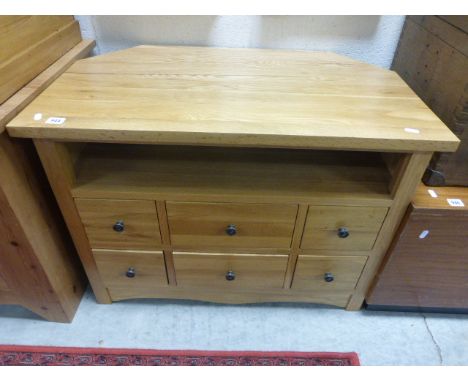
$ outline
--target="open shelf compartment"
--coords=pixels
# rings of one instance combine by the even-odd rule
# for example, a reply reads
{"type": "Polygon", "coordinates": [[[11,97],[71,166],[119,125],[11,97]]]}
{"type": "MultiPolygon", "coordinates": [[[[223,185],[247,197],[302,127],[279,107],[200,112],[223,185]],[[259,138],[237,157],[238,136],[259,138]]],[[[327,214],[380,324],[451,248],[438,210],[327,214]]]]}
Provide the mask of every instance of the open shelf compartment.
{"type": "Polygon", "coordinates": [[[392,201],[391,188],[392,176],[380,153],[374,152],[273,149],[185,146],[137,145],[92,143],[80,144],[68,143],[68,147],[75,157],[75,182],[72,192],[74,197],[135,199],[243,202],[278,202],[390,206],[392,201]]]}

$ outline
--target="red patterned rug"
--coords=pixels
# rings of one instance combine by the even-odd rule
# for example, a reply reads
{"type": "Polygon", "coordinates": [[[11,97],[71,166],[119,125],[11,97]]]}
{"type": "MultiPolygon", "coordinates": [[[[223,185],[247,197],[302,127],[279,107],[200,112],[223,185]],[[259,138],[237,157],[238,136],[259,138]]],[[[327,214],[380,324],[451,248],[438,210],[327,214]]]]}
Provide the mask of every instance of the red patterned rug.
{"type": "Polygon", "coordinates": [[[53,347],[33,346],[0,345],[0,365],[44,365],[83,366],[87,365],[118,366],[126,365],[139,366],[145,365],[150,366],[356,366],[360,365],[357,353],[297,352],[279,352],[221,351],[171,350],[112,349],[96,348],[53,347]]]}

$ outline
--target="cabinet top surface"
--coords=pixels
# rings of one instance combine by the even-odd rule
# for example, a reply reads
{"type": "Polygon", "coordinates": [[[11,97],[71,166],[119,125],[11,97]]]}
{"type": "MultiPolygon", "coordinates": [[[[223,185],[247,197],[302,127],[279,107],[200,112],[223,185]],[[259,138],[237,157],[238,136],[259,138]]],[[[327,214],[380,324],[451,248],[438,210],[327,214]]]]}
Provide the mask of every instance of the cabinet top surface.
{"type": "Polygon", "coordinates": [[[332,53],[276,50],[155,46],[139,46],[134,48],[81,60],[73,65],[7,126],[10,135],[20,137],[112,142],[223,145],[376,150],[389,151],[454,151],[458,145],[458,139],[414,93],[396,73],[332,53]]]}

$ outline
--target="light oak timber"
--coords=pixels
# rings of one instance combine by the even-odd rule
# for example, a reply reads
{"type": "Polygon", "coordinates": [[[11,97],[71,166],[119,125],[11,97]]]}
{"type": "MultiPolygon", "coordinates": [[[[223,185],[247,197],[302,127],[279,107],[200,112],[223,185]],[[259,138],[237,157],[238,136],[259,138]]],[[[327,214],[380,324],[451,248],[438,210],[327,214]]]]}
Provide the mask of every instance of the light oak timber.
{"type": "Polygon", "coordinates": [[[300,245],[304,229],[304,227],[307,215],[308,206],[304,204],[300,204],[298,208],[292,241],[291,246],[291,250],[289,254],[287,271],[286,272],[284,283],[284,288],[289,289],[291,284],[295,269],[298,255],[300,252],[300,245]]]}
{"type": "Polygon", "coordinates": [[[327,206],[314,206],[310,205],[308,211],[301,244],[301,249],[315,249],[344,250],[350,251],[357,250],[361,251],[372,249],[378,233],[386,215],[388,210],[387,208],[372,207],[327,206]],[[342,238],[337,235],[340,228],[348,230],[349,237],[342,238]]]}
{"type": "Polygon", "coordinates": [[[170,233],[167,216],[166,204],[162,201],[156,201],[156,205],[161,235],[162,244],[163,244],[165,263],[168,281],[170,285],[177,285],[177,283],[174,266],[172,251],[170,233]]]}
{"type": "MultiPolygon", "coordinates": [[[[34,137],[71,232],[75,231],[75,240],[99,301],[109,302],[129,298],[186,298],[228,303],[243,303],[273,301],[299,301],[331,304],[353,310],[358,309],[433,150],[455,150],[459,142],[397,75],[386,70],[328,53],[182,47],[138,47],[84,60],[71,67],[24,112],[8,125],[8,131],[17,137],[34,137]],[[122,272],[103,283],[95,261],[103,253],[93,252],[72,198],[113,200],[120,203],[146,202],[155,206],[154,220],[159,220],[161,244],[144,250],[165,261],[157,270],[167,275],[167,286],[119,284],[122,272]],[[312,236],[321,227],[327,235],[338,227],[346,223],[351,229],[351,239],[340,244],[333,238],[317,239],[312,236]],[[33,110],[40,110],[44,117],[66,117],[62,125],[53,125],[33,120],[33,110]],[[225,230],[230,223],[236,225],[239,236],[227,237],[225,230]],[[227,282],[225,273],[236,268],[239,279],[227,282]],[[336,282],[326,283],[323,278],[328,271],[336,273],[336,282]]],[[[117,248],[108,248],[106,260],[111,268],[111,259],[117,248]]],[[[140,252],[135,248],[127,248],[128,253],[140,252]]]]}
{"type": "Polygon", "coordinates": [[[370,250],[357,251],[355,250],[345,250],[331,249],[327,250],[315,249],[300,249],[297,251],[299,256],[303,255],[310,256],[317,256],[321,257],[326,256],[336,257],[345,256],[362,256],[371,257],[378,256],[381,254],[374,249],[370,250]]]}
{"type": "Polygon", "coordinates": [[[22,16],[0,16],[0,62],[4,62],[19,53],[26,50],[51,35],[64,26],[74,22],[73,16],[33,16],[26,15],[22,16]]]}
{"type": "Polygon", "coordinates": [[[276,302],[301,302],[325,304],[345,308],[350,297],[348,293],[331,291],[326,293],[310,291],[304,292],[287,289],[257,290],[223,290],[221,294],[219,290],[208,288],[201,289],[192,287],[188,288],[176,287],[178,288],[167,287],[137,288],[114,287],[109,289],[109,292],[113,301],[123,300],[137,298],[160,298],[185,299],[205,301],[227,304],[240,304],[253,303],[276,302]]]}
{"type": "Polygon", "coordinates": [[[95,44],[92,40],[82,41],[78,26],[72,16],[0,16],[0,254],[0,304],[19,304],[47,320],[59,322],[71,322],[85,290],[86,282],[82,268],[44,174],[38,157],[30,140],[19,141],[8,137],[4,126],[76,60],[87,55],[95,44]]]}
{"type": "Polygon", "coordinates": [[[420,151],[455,150],[459,141],[418,97],[411,92],[396,73],[330,53],[283,51],[255,49],[231,49],[184,47],[142,46],[82,61],[74,65],[8,126],[12,136],[86,141],[172,144],[258,146],[272,147],[358,149],[394,151],[420,151]],[[48,125],[32,119],[39,109],[45,117],[64,117],[67,121],[62,125],[48,125]],[[408,133],[405,128],[419,129],[419,134],[408,133]],[[309,85],[313,91],[304,90],[309,85]]]}
{"type": "Polygon", "coordinates": [[[391,241],[406,210],[425,170],[430,160],[432,153],[413,153],[401,175],[398,188],[395,195],[395,200],[389,211],[380,231],[373,249],[375,256],[370,256],[363,271],[355,290],[347,306],[347,310],[355,310],[360,309],[364,300],[366,292],[370,286],[374,276],[385,255],[385,252],[389,246],[391,241]]]}
{"type": "MultiPolygon", "coordinates": [[[[390,176],[379,154],[355,152],[262,149],[167,146],[90,144],[83,148],[76,166],[76,181],[71,192],[75,197],[137,199],[183,201],[262,202],[266,199],[279,203],[336,204],[390,206],[392,202],[389,190],[390,176]]],[[[73,151],[76,143],[68,145],[73,151]]]]}
{"type": "Polygon", "coordinates": [[[308,256],[300,255],[297,262],[293,282],[291,288],[293,290],[299,290],[320,292],[321,291],[325,294],[330,291],[344,291],[349,293],[349,295],[353,292],[367,260],[366,256],[341,256],[337,257],[329,256],[308,256]],[[331,274],[333,281],[327,282],[324,278],[327,273],[331,274]]]}
{"type": "Polygon", "coordinates": [[[39,74],[28,83],[0,105],[0,133],[5,130],[5,125],[14,117],[48,86],[77,60],[88,56],[95,45],[95,40],[83,40],[76,45],[45,70],[39,74]]]}
{"type": "Polygon", "coordinates": [[[398,183],[401,179],[401,175],[405,168],[410,157],[410,154],[390,153],[382,153],[382,158],[385,163],[387,168],[391,175],[391,181],[389,182],[388,189],[392,197],[393,198],[398,187],[398,183]]]}
{"type": "MultiPolygon", "coordinates": [[[[209,247],[203,247],[203,252],[210,253],[223,253],[230,254],[247,253],[258,254],[279,255],[283,255],[290,252],[290,249],[286,248],[270,248],[248,247],[237,247],[215,246],[209,247]]],[[[194,252],[200,251],[200,246],[191,245],[183,246],[167,246],[163,245],[163,250],[171,251],[194,252]]]]}
{"type": "Polygon", "coordinates": [[[75,203],[89,241],[92,248],[109,249],[130,249],[153,250],[161,247],[161,239],[155,201],[131,200],[97,199],[83,199],[77,198],[75,203]],[[115,231],[113,227],[117,222],[122,222],[124,226],[123,231],[119,232],[115,231]]]}
{"type": "Polygon", "coordinates": [[[35,164],[39,162],[28,142],[12,141],[5,133],[1,133],[0,138],[0,263],[3,283],[7,288],[0,295],[0,303],[19,304],[48,320],[60,322],[68,322],[72,320],[86,286],[82,270],[73,247],[69,245],[67,233],[62,229],[62,220],[54,201],[47,194],[48,189],[41,181],[42,174],[35,164]]]}
{"type": "MultiPolygon", "coordinates": [[[[57,29],[40,41],[30,46],[14,55],[0,64],[0,102],[4,101],[16,92],[20,88],[53,63],[81,41],[81,36],[78,22],[65,17],[66,22],[57,29]]],[[[3,42],[8,45],[12,42],[3,42]]]]}
{"type": "Polygon", "coordinates": [[[93,252],[100,275],[104,284],[109,288],[115,287],[140,288],[149,288],[168,285],[163,254],[159,251],[139,251],[94,249],[93,252]],[[126,272],[131,268],[135,273],[135,277],[127,277],[126,272]]]}
{"type": "Polygon", "coordinates": [[[189,246],[208,247],[213,246],[235,248],[239,247],[282,248],[288,249],[291,245],[292,236],[298,205],[263,204],[215,203],[196,203],[174,202],[167,201],[166,205],[172,246],[177,247],[189,246]],[[231,224],[236,232],[231,237],[226,231],[231,224]]]}
{"type": "Polygon", "coordinates": [[[194,253],[174,252],[174,262],[178,286],[185,288],[189,287],[211,289],[222,291],[227,290],[227,291],[239,289],[251,290],[262,289],[282,289],[288,260],[286,255],[232,254],[194,253]],[[225,278],[228,272],[234,272],[234,279],[229,281],[225,278]]]}
{"type": "Polygon", "coordinates": [[[112,303],[107,290],[103,284],[96,266],[95,260],[83,225],[70,192],[71,185],[74,181],[74,176],[71,159],[65,147],[60,143],[44,140],[34,140],[34,143],[58,203],[60,207],[66,223],[78,252],[95,295],[98,302],[103,303],[112,303]]]}

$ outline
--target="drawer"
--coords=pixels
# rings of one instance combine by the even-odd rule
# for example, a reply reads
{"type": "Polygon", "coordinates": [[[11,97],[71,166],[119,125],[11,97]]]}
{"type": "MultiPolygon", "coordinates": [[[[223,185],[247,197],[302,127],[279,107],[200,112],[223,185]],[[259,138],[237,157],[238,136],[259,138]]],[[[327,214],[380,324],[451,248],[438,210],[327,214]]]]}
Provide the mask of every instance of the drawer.
{"type": "Polygon", "coordinates": [[[373,246],[387,212],[387,208],[377,207],[357,207],[335,206],[309,206],[307,217],[301,244],[302,249],[356,250],[370,250],[373,246]]]}
{"type": "Polygon", "coordinates": [[[356,285],[367,259],[367,256],[308,256],[300,255],[297,262],[292,285],[292,290],[298,290],[320,292],[343,292],[348,293],[352,292],[356,285]]]}
{"type": "Polygon", "coordinates": [[[94,249],[93,253],[101,279],[107,288],[115,287],[144,288],[153,288],[157,286],[164,286],[168,284],[163,253],[155,251],[138,251],[116,250],[106,250],[94,249]]]}
{"type": "Polygon", "coordinates": [[[208,288],[216,293],[217,288],[230,289],[243,289],[282,288],[286,271],[288,259],[288,255],[253,255],[247,254],[245,255],[188,253],[176,252],[173,254],[176,274],[177,285],[183,287],[197,287],[208,288]]]}
{"type": "Polygon", "coordinates": [[[297,212],[297,205],[257,204],[222,203],[201,203],[167,202],[167,209],[172,245],[182,247],[211,247],[248,248],[290,248],[291,240],[297,212]]]}
{"type": "Polygon", "coordinates": [[[77,198],[75,202],[92,248],[125,249],[135,249],[154,250],[161,246],[161,240],[155,202],[151,201],[123,200],[97,199],[83,199],[77,198]]]}

